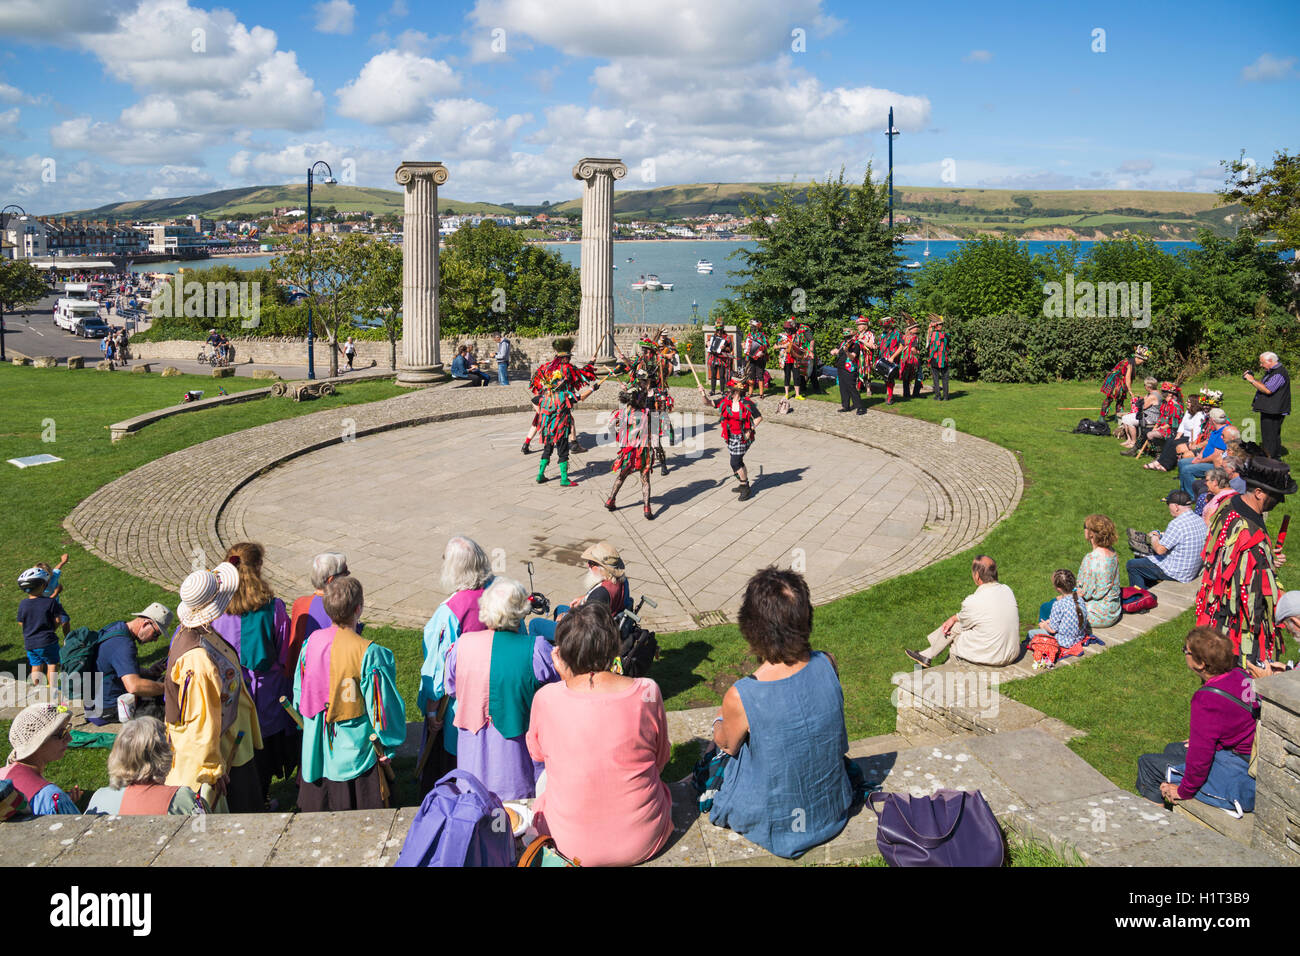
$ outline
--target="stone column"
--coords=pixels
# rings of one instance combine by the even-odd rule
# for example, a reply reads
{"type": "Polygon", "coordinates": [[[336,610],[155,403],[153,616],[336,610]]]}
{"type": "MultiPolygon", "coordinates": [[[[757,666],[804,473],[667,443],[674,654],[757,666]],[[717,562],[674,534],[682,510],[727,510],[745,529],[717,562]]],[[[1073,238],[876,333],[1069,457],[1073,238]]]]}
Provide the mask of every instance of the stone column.
{"type": "Polygon", "coordinates": [[[403,323],[401,356],[396,381],[402,386],[423,386],[446,378],[440,359],[439,286],[439,223],[437,201],[437,187],[448,179],[448,170],[440,162],[403,162],[395,172],[396,181],[405,187],[403,231],[403,323]]]}
{"type": "Polygon", "coordinates": [[[573,170],[573,177],[584,182],[582,213],[582,240],[580,273],[582,293],[575,360],[613,361],[614,310],[613,305],[613,214],[612,209],[613,181],[625,177],[627,166],[620,159],[588,157],[578,161],[573,170]]]}

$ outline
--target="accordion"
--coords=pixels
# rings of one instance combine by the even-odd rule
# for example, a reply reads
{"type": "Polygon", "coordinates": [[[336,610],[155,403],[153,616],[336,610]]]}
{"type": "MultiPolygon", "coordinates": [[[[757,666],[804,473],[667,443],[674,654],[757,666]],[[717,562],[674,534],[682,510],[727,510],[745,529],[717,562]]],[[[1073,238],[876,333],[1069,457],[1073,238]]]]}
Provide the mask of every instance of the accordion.
{"type": "Polygon", "coordinates": [[[896,378],[899,368],[897,364],[888,360],[882,356],[875,361],[873,369],[877,376],[885,380],[896,378]]]}

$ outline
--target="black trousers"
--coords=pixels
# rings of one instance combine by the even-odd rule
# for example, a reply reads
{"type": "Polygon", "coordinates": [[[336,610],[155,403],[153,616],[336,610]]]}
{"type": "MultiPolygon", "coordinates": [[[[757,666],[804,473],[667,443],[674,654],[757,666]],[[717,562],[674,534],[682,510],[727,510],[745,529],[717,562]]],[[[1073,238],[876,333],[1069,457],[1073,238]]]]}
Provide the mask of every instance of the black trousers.
{"type": "Polygon", "coordinates": [[[837,366],[837,373],[838,384],[842,409],[847,411],[851,408],[858,410],[864,409],[863,402],[857,387],[856,374],[847,370],[841,366],[837,366]]]}
{"type": "Polygon", "coordinates": [[[1176,470],[1178,461],[1177,448],[1179,444],[1185,444],[1188,439],[1176,439],[1172,437],[1165,439],[1157,460],[1163,466],[1166,471],[1172,471],[1176,470]]]}
{"type": "Polygon", "coordinates": [[[570,428],[566,427],[561,434],[558,435],[554,443],[546,443],[543,447],[541,454],[541,458],[549,460],[552,456],[553,450],[558,450],[558,461],[563,462],[567,462],[569,458],[570,434],[570,428]]]}
{"type": "Polygon", "coordinates": [[[1169,767],[1184,763],[1187,758],[1187,747],[1181,742],[1169,743],[1162,754],[1145,754],[1139,757],[1136,788],[1141,795],[1154,802],[1163,803],[1163,798],[1160,792],[1160,784],[1167,782],[1167,771],[1169,767]]]}
{"type": "Polygon", "coordinates": [[[1262,445],[1267,456],[1274,459],[1280,458],[1281,452],[1281,446],[1280,433],[1284,416],[1275,414],[1260,414],[1262,445]]]}
{"type": "Polygon", "coordinates": [[[946,365],[941,368],[932,364],[931,368],[934,397],[939,400],[947,400],[949,389],[949,371],[946,365]],[[940,378],[942,378],[942,393],[940,393],[940,378]]]}

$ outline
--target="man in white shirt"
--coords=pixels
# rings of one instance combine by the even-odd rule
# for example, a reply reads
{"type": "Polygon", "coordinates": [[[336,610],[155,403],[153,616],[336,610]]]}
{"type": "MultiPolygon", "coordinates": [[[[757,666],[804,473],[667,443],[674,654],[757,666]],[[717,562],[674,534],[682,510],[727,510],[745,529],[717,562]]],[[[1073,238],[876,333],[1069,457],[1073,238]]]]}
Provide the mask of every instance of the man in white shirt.
{"type": "Polygon", "coordinates": [[[924,652],[905,650],[906,655],[924,668],[929,667],[936,656],[952,644],[952,656],[967,662],[995,666],[1007,665],[1016,660],[1021,651],[1018,607],[1012,589],[998,582],[996,561],[987,555],[979,555],[972,561],[972,577],[977,589],[962,601],[961,609],[928,636],[928,646],[924,652]]]}

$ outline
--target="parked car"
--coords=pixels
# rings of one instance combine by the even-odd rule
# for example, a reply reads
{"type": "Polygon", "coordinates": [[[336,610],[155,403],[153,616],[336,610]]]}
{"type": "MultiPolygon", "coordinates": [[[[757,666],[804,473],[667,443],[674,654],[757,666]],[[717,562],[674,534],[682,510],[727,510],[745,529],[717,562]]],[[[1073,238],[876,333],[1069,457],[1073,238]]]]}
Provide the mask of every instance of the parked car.
{"type": "Polygon", "coordinates": [[[105,338],[109,333],[109,325],[100,317],[85,317],[79,319],[74,331],[77,336],[88,338],[105,338]]]}

